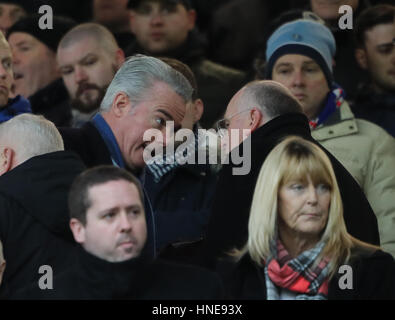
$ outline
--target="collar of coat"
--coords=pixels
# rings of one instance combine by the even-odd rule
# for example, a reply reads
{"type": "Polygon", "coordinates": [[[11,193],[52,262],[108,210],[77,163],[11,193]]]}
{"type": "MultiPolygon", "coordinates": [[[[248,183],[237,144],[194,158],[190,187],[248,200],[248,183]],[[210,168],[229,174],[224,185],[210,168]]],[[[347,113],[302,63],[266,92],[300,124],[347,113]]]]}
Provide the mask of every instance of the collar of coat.
{"type": "Polygon", "coordinates": [[[357,122],[354,115],[351,110],[349,106],[348,102],[344,101],[340,108],[337,109],[324,123],[317,127],[314,131],[314,138],[319,141],[345,136],[351,135],[359,132],[357,122]]]}

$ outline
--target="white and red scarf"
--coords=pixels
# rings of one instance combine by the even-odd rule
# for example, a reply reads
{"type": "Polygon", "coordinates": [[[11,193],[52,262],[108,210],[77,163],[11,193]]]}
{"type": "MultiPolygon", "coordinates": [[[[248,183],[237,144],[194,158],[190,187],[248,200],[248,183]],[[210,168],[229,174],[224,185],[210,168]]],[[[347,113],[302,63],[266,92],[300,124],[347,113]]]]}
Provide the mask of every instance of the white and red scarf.
{"type": "Polygon", "coordinates": [[[293,259],[285,248],[281,241],[277,239],[276,246],[272,249],[274,252],[274,256],[268,259],[264,268],[267,291],[267,300],[276,300],[280,299],[280,289],[286,289],[296,294],[296,300],[326,300],[328,293],[328,265],[329,259],[325,258],[317,259],[325,245],[325,242],[320,242],[312,249],[304,251],[297,257],[293,259]]]}

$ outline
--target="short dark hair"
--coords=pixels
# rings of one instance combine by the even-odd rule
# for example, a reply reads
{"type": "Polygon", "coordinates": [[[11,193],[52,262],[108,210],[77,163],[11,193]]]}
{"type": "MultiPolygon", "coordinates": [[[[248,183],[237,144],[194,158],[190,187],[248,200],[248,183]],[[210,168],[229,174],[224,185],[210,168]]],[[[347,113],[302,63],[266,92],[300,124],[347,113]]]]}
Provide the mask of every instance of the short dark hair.
{"type": "Polygon", "coordinates": [[[135,185],[139,194],[141,202],[144,206],[144,198],[141,184],[137,178],[127,171],[118,167],[106,165],[99,166],[86,170],[79,175],[73,182],[69,192],[68,202],[70,218],[74,218],[80,221],[84,226],[86,223],[86,213],[92,204],[89,195],[89,190],[94,186],[106,183],[112,181],[124,180],[135,185]]]}
{"type": "Polygon", "coordinates": [[[165,57],[157,57],[161,60],[170,66],[174,69],[179,72],[187,79],[191,86],[193,90],[192,95],[192,101],[194,101],[199,98],[198,97],[198,90],[196,78],[193,72],[190,68],[189,66],[178,60],[173,58],[165,57]]]}
{"type": "Polygon", "coordinates": [[[365,32],[380,24],[387,24],[395,22],[395,6],[387,4],[381,4],[366,9],[360,14],[356,21],[354,32],[355,43],[357,48],[363,48],[365,44],[365,32]]]}

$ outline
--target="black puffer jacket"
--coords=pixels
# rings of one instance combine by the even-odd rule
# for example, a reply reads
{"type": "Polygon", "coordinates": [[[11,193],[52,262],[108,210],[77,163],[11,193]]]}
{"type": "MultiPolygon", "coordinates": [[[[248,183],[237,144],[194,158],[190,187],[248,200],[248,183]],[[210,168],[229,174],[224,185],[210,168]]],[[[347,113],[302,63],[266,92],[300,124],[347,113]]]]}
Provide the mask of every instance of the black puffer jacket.
{"type": "Polygon", "coordinates": [[[47,119],[53,122],[56,126],[60,126],[67,127],[71,125],[72,116],[71,109],[69,102],[69,96],[62,79],[61,78],[54,81],[45,87],[41,89],[27,99],[31,102],[32,113],[42,115],[47,119]]]}

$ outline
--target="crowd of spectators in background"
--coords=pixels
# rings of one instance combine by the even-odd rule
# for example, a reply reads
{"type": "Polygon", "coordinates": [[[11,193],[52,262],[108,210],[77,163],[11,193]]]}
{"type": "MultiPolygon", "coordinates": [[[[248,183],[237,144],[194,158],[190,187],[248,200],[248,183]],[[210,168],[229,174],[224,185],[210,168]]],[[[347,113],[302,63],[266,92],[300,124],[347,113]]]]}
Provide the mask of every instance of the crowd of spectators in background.
{"type": "Polygon", "coordinates": [[[395,299],[395,7],[391,0],[300,0],[274,1],[252,0],[101,0],[80,1],[30,0],[0,0],[0,297],[4,299],[262,299],[274,300],[395,299]],[[53,268],[57,286],[51,291],[41,290],[39,268],[44,265],[53,268]],[[346,264],[355,271],[352,289],[339,288],[339,268],[346,264]],[[52,28],[43,28],[41,19],[49,14],[52,28]],[[242,174],[234,174],[244,164],[249,169],[242,174]],[[345,18],[351,29],[338,22],[345,18]],[[38,12],[44,4],[50,11],[38,12]],[[184,131],[183,141],[176,139],[184,131]]]}

